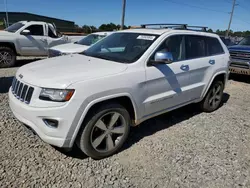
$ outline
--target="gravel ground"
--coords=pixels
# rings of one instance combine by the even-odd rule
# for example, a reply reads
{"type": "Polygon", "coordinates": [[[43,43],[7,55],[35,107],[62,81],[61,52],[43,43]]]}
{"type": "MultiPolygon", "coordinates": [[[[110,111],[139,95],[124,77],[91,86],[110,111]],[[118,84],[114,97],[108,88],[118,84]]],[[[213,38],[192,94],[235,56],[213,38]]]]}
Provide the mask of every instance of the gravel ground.
{"type": "Polygon", "coordinates": [[[247,83],[231,80],[226,87],[223,106],[215,112],[208,114],[195,110],[194,105],[188,106],[145,122],[138,127],[132,129],[128,143],[121,152],[107,159],[96,161],[86,157],[76,150],[66,154],[44,143],[30,132],[13,117],[8,105],[7,92],[14,74],[17,68],[0,69],[0,187],[106,187],[173,187],[216,187],[220,188],[241,187],[250,187],[250,118],[249,114],[250,108],[250,85],[247,83]]]}

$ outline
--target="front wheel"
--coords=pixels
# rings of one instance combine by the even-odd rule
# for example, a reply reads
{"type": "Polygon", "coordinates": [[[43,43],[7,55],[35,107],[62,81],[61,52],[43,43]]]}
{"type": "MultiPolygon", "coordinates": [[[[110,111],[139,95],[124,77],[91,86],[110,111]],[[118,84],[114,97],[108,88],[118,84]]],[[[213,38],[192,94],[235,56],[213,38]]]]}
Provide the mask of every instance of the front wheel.
{"type": "Polygon", "coordinates": [[[215,81],[211,86],[202,102],[200,103],[201,109],[205,112],[212,112],[218,109],[219,108],[222,101],[224,86],[223,82],[221,81],[215,81]]]}
{"type": "Polygon", "coordinates": [[[14,66],[16,61],[16,55],[14,51],[10,48],[5,46],[0,46],[0,68],[6,68],[14,66]]]}
{"type": "Polygon", "coordinates": [[[101,159],[112,155],[118,152],[118,151],[122,146],[126,140],[128,136],[130,128],[131,122],[129,114],[127,110],[122,106],[118,104],[106,104],[101,107],[92,115],[88,118],[90,119],[86,121],[86,126],[81,130],[77,142],[78,147],[87,155],[94,159],[101,159]]]}

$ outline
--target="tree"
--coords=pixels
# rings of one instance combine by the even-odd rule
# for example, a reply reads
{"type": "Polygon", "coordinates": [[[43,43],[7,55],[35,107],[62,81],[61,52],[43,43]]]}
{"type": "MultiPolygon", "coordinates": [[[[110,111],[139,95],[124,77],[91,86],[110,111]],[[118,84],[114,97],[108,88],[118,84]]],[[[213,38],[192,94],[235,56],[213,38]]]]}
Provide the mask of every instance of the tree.
{"type": "Polygon", "coordinates": [[[213,31],[210,27],[210,29],[208,29],[208,32],[213,33],[213,31]]]}

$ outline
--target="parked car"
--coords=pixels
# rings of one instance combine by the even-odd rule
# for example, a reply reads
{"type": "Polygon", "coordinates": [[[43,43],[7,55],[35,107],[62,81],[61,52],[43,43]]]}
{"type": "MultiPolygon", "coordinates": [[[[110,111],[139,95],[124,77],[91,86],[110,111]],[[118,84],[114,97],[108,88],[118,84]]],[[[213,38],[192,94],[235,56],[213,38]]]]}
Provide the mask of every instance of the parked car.
{"type": "Polygon", "coordinates": [[[7,28],[3,31],[0,31],[0,68],[7,67],[11,67],[15,65],[16,60],[16,56],[48,56],[48,48],[53,46],[70,42],[70,41],[66,36],[62,36],[56,29],[53,24],[43,22],[33,21],[21,21],[14,24],[7,28]]]}
{"type": "Polygon", "coordinates": [[[225,45],[229,47],[230,46],[232,46],[236,44],[229,38],[231,37],[220,36],[221,40],[223,41],[225,45]]]}
{"type": "Polygon", "coordinates": [[[109,35],[113,33],[114,32],[97,32],[95,33],[89,34],[89,35],[76,42],[72,43],[55,46],[49,49],[49,57],[53,57],[57,56],[70,54],[74,53],[78,53],[82,52],[95,43],[100,40],[109,35]]]}
{"type": "Polygon", "coordinates": [[[231,55],[230,72],[232,73],[239,74],[250,75],[250,36],[248,37],[246,37],[236,45],[229,47],[230,55],[231,55]]]}
{"type": "Polygon", "coordinates": [[[223,91],[228,77],[229,55],[228,49],[217,35],[209,33],[180,29],[134,29],[119,31],[106,37],[89,48],[82,53],[62,56],[38,61],[19,68],[9,91],[9,103],[14,116],[36,132],[43,141],[58,147],[71,148],[75,142],[79,148],[90,157],[97,159],[107,157],[117,152],[125,142],[129,134],[130,126],[135,126],[153,117],[192,103],[198,103],[203,111],[212,112],[219,108],[222,100],[223,91]]]}

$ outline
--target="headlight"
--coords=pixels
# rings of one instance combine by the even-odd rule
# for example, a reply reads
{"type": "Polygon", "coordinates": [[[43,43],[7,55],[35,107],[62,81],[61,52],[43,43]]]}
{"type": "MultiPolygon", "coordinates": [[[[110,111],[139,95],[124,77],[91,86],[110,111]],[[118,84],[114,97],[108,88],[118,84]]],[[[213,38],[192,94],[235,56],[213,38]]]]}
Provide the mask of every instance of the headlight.
{"type": "Polygon", "coordinates": [[[73,95],[74,94],[74,90],[70,89],[55,89],[43,88],[40,94],[39,99],[43,100],[52,101],[62,102],[69,101],[73,95]]]}

